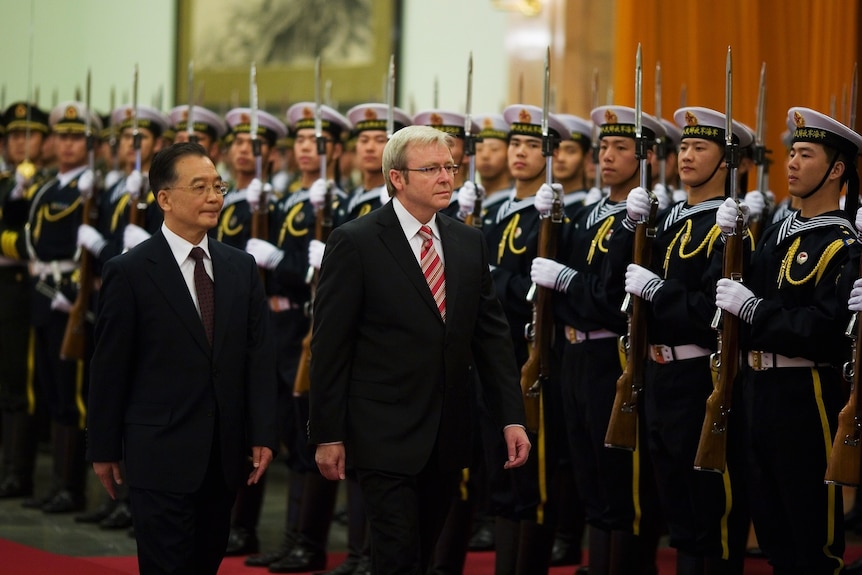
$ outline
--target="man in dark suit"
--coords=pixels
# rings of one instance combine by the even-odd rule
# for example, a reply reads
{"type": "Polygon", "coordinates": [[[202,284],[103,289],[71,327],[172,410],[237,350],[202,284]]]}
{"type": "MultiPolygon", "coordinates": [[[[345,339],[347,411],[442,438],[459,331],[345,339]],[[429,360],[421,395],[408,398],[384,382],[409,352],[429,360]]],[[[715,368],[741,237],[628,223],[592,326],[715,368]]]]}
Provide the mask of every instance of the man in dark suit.
{"type": "Polygon", "coordinates": [[[215,574],[223,556],[228,536],[231,507],[248,455],[255,466],[247,481],[257,483],[272,459],[276,443],[275,410],[276,400],[275,367],[267,304],[253,257],[207,237],[206,232],[217,224],[226,187],[203,147],[185,142],[165,149],[154,158],[149,178],[165,220],[160,230],[131,251],[110,260],[104,268],[91,371],[88,458],[106,491],[114,497],[116,485],[128,480],[141,574],[215,574]],[[125,460],[126,478],[121,477],[119,460],[125,460]]]}
{"type": "Polygon", "coordinates": [[[437,212],[449,205],[456,169],[450,151],[452,137],[431,127],[413,126],[395,132],[384,150],[383,171],[392,201],[372,213],[335,229],[328,240],[315,300],[312,351],[309,433],[311,442],[317,444],[316,460],[324,477],[343,480],[347,463],[356,469],[371,524],[373,574],[425,573],[459,478],[459,470],[470,465],[470,369],[475,369],[490,407],[504,435],[508,453],[499,455],[508,469],[523,465],[529,453],[518,374],[506,320],[495,293],[482,233],[437,212]]]}

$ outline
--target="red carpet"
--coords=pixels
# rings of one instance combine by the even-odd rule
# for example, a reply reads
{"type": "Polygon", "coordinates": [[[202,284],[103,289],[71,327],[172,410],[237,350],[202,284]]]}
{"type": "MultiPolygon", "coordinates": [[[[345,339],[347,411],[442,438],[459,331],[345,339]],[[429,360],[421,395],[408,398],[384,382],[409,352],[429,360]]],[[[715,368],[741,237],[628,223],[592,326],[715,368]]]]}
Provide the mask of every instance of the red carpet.
{"type": "MultiPolygon", "coordinates": [[[[53,554],[5,540],[0,539],[0,558],[2,558],[2,571],[3,575],[137,575],[136,557],[92,557],[82,558],[53,554]]],[[[471,553],[468,557],[466,566],[464,571],[465,575],[493,575],[494,553],[471,553]]],[[[244,567],[244,557],[225,558],[218,575],[261,575],[268,573],[265,569],[244,567]]],[[[659,554],[659,575],[674,575],[675,552],[670,549],[660,549],[659,554]]],[[[771,575],[771,570],[765,560],[748,559],[746,564],[745,575],[771,575]]],[[[848,548],[845,559],[850,562],[862,556],[862,547],[854,545],[848,548]]],[[[330,554],[328,568],[336,567],[344,559],[345,553],[330,554]]],[[[551,568],[550,575],[572,575],[574,567],[551,568]]]]}

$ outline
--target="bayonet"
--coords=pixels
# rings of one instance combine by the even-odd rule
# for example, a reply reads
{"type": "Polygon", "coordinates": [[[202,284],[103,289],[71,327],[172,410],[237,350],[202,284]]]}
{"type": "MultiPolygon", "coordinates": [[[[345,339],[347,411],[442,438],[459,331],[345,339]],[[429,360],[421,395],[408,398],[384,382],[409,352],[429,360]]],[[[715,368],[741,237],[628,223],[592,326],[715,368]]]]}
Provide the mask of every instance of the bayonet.
{"type": "Polygon", "coordinates": [[[86,99],[85,103],[86,111],[86,129],[85,133],[86,141],[86,147],[88,154],[88,166],[95,178],[95,139],[92,128],[93,122],[93,113],[91,107],[91,70],[88,69],[86,81],[86,99]]]}
{"type": "Polygon", "coordinates": [[[249,89],[251,114],[250,123],[250,137],[252,145],[252,149],[255,160],[255,178],[261,180],[262,172],[262,163],[261,144],[258,133],[259,129],[258,94],[256,79],[256,66],[253,61],[250,66],[249,79],[249,89]]]}
{"type": "Polygon", "coordinates": [[[187,119],[187,123],[186,130],[188,141],[192,143],[197,143],[197,138],[194,127],[195,123],[195,114],[194,83],[194,64],[191,59],[188,64],[187,73],[187,96],[188,100],[187,119]]]}
{"type": "Polygon", "coordinates": [[[465,134],[465,148],[464,153],[468,159],[468,181],[475,182],[475,164],[476,142],[475,137],[472,133],[472,94],[473,72],[473,56],[471,51],[469,55],[468,63],[465,120],[464,130],[465,134]]]}
{"type": "Polygon", "coordinates": [[[753,159],[757,167],[757,190],[764,194],[767,191],[765,177],[766,177],[767,153],[764,139],[765,135],[766,76],[766,64],[764,61],[761,68],[758,96],[756,125],[755,130],[755,138],[754,155],[753,159]]]}
{"type": "Polygon", "coordinates": [[[138,103],[138,91],[139,73],[137,62],[134,67],[133,77],[132,100],[132,108],[132,124],[133,146],[135,153],[135,170],[140,172],[141,166],[141,135],[139,129],[139,120],[138,116],[139,112],[138,103]]]}
{"type": "Polygon", "coordinates": [[[323,135],[322,124],[322,113],[321,70],[321,57],[317,56],[315,63],[315,94],[314,125],[316,142],[320,165],[320,178],[327,179],[326,139],[323,135]]]}
{"type": "Polygon", "coordinates": [[[858,86],[858,63],[854,63],[853,75],[852,79],[850,95],[850,108],[848,117],[849,121],[848,127],[855,132],[856,126],[856,114],[857,108],[858,86]]]}
{"type": "Polygon", "coordinates": [[[433,90],[433,103],[432,108],[436,110],[439,106],[439,79],[436,75],[434,79],[433,90]]]}
{"type": "MultiPolygon", "coordinates": [[[[542,152],[545,157],[546,165],[545,183],[550,186],[553,184],[553,155],[555,144],[555,137],[551,134],[549,125],[550,105],[550,47],[547,46],[544,67],[543,96],[543,103],[541,124],[542,140],[542,152]]],[[[562,222],[562,210],[558,209],[562,204],[562,199],[554,190],[554,207],[551,211],[551,216],[552,220],[555,224],[562,222]]]]}
{"type": "MultiPolygon", "coordinates": [[[[36,168],[34,164],[30,161],[30,145],[31,129],[30,124],[32,115],[31,110],[34,103],[38,105],[38,87],[37,85],[33,99],[27,106],[25,132],[25,143],[24,160],[16,166],[16,172],[20,175],[28,182],[35,176],[36,168]]],[[[30,6],[29,38],[28,69],[28,85],[27,87],[28,95],[33,94],[32,80],[33,62],[34,12],[34,6],[35,2],[31,1],[30,6]]]]}
{"type": "Polygon", "coordinates": [[[387,105],[386,132],[387,140],[390,139],[394,132],[394,111],[395,89],[395,69],[394,54],[390,54],[390,58],[386,83],[386,101],[387,105]]]}
{"type": "MultiPolygon", "coordinates": [[[[657,135],[655,141],[656,149],[659,162],[659,182],[663,188],[666,186],[666,169],[667,147],[666,138],[657,135]]],[[[662,74],[660,61],[656,63],[655,92],[655,115],[660,123],[662,119],[662,74]]]]}
{"type": "MultiPolygon", "coordinates": [[[[595,175],[594,185],[597,189],[601,189],[601,171],[599,165],[599,128],[598,123],[592,121],[591,136],[591,142],[592,160],[595,167],[594,171],[595,175]]],[[[591,87],[591,110],[597,109],[599,100],[598,92],[599,86],[599,73],[598,68],[594,68],[591,87]]]]}
{"type": "Polygon", "coordinates": [[[635,126],[636,156],[640,164],[639,172],[640,180],[640,187],[648,191],[647,172],[647,147],[645,139],[643,138],[642,117],[642,50],[641,45],[639,42],[636,56],[635,77],[635,126]]]}
{"type": "Polygon", "coordinates": [[[846,83],[842,85],[840,113],[841,117],[836,119],[846,125],[850,124],[849,123],[849,113],[847,113],[847,87],[846,83]]]}

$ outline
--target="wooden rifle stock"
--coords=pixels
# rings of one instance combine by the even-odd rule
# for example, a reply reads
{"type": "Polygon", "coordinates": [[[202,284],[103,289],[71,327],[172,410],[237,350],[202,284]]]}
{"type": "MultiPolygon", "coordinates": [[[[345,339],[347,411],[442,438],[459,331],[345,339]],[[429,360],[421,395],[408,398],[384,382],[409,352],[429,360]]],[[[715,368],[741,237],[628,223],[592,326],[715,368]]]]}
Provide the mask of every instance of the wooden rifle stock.
{"type": "MultiPolygon", "coordinates": [[[[295,397],[308,394],[310,387],[311,342],[313,334],[313,323],[312,308],[318,277],[318,271],[309,267],[309,283],[311,287],[311,299],[306,310],[307,315],[311,318],[309,329],[302,341],[301,353],[295,379],[293,393],[295,397]]],[[[333,228],[333,214],[332,210],[333,196],[332,186],[329,185],[325,203],[318,211],[315,221],[315,239],[326,242],[333,228]]]]}
{"type": "MultiPolygon", "coordinates": [[[[70,311],[61,345],[60,354],[61,359],[70,360],[79,360],[85,358],[86,340],[85,336],[87,315],[92,295],[94,276],[94,268],[92,256],[88,250],[81,248],[79,263],[79,280],[78,293],[70,311]]],[[[96,220],[97,212],[94,189],[90,197],[85,201],[83,209],[83,223],[91,225],[96,220]]]]}
{"type": "MultiPolygon", "coordinates": [[[[531,323],[525,326],[525,337],[530,342],[528,359],[521,368],[520,384],[524,401],[527,429],[532,432],[538,431],[541,421],[542,385],[550,378],[551,362],[551,350],[554,328],[552,290],[533,284],[526,298],[533,302],[532,319],[531,323]]],[[[537,256],[552,259],[556,257],[558,232],[562,221],[562,203],[555,199],[551,215],[541,220],[537,248],[537,256]]]]}
{"type": "MultiPolygon", "coordinates": [[[[630,450],[634,450],[637,442],[638,397],[644,386],[645,363],[647,356],[647,305],[641,297],[628,295],[623,304],[628,314],[628,325],[627,334],[620,340],[626,351],[626,365],[616,384],[616,392],[604,442],[606,447],[630,450]]],[[[650,266],[657,205],[657,200],[652,202],[651,212],[648,219],[637,224],[633,249],[633,263],[646,267],[650,266]]]]}
{"type": "MultiPolygon", "coordinates": [[[[734,381],[739,373],[741,359],[739,345],[739,318],[735,315],[718,309],[712,326],[719,330],[717,350],[711,357],[712,370],[718,370],[714,380],[713,390],[707,398],[705,414],[693,467],[697,470],[723,473],[726,467],[726,460],[728,419],[731,408],[734,381]]],[[[736,281],[742,281],[744,241],[741,218],[739,218],[735,235],[727,236],[723,262],[723,277],[736,281]]]]}
{"type": "Polygon", "coordinates": [[[857,311],[847,330],[847,335],[852,338],[852,357],[844,369],[845,376],[852,382],[850,394],[846,404],[839,413],[838,424],[824,479],[825,483],[852,486],[859,486],[862,461],[862,401],[860,401],[860,375],[859,368],[862,350],[862,319],[857,311]]]}

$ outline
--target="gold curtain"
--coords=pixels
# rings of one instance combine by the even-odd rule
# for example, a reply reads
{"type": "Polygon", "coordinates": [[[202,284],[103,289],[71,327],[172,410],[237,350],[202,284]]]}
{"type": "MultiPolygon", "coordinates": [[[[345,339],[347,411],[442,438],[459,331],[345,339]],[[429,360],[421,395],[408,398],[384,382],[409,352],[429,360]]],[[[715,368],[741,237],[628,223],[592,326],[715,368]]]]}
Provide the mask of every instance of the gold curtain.
{"type": "MultiPolygon", "coordinates": [[[[780,197],[786,196],[785,153],[780,134],[786,129],[786,112],[792,106],[808,107],[828,114],[845,123],[849,120],[850,96],[854,65],[859,53],[859,0],[616,0],[614,79],[615,101],[622,105],[634,105],[634,74],[637,45],[641,42],[643,55],[643,107],[648,113],[655,110],[654,87],[656,62],[660,62],[662,75],[662,114],[668,120],[679,106],[682,86],[686,89],[686,105],[725,111],[725,63],[728,45],[732,48],[733,74],[733,118],[755,129],[760,67],[765,61],[767,70],[766,123],[766,144],[771,153],[770,188],[780,197]]],[[[751,176],[749,186],[754,185],[756,179],[751,176]]]]}

